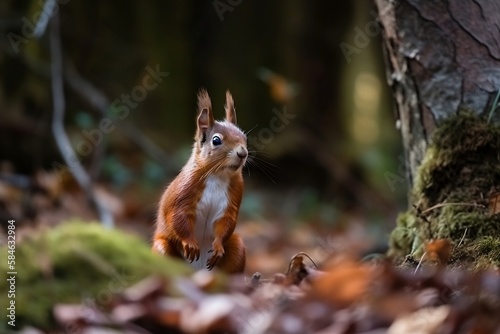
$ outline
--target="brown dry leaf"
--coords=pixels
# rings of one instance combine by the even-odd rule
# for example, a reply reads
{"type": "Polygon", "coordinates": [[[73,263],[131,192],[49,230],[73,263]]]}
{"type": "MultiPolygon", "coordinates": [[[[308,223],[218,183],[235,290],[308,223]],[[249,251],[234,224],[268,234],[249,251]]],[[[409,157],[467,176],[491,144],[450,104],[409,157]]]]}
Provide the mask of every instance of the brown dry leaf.
{"type": "Polygon", "coordinates": [[[162,297],[157,301],[158,309],[158,313],[155,318],[159,321],[159,323],[169,327],[179,328],[180,324],[181,316],[181,312],[185,309],[192,307],[192,304],[193,303],[181,298],[162,297]]]}
{"type": "Polygon", "coordinates": [[[311,280],[313,291],[319,299],[323,299],[342,306],[346,306],[352,303],[359,301],[367,292],[371,281],[373,281],[375,268],[372,266],[364,263],[360,263],[350,258],[338,258],[330,269],[315,278],[311,280]]]}
{"type": "Polygon", "coordinates": [[[9,216],[16,217],[22,217],[23,208],[22,207],[23,193],[22,189],[12,186],[7,183],[0,180],[0,204],[4,204],[3,205],[9,214],[9,216]]]}
{"type": "Polygon", "coordinates": [[[106,315],[95,308],[83,305],[56,304],[53,309],[53,314],[54,318],[58,323],[63,325],[76,324],[83,324],[89,322],[103,324],[108,324],[110,323],[106,315]]]}
{"type": "Polygon", "coordinates": [[[380,315],[386,318],[390,319],[394,319],[402,314],[406,314],[415,311],[417,308],[417,302],[415,296],[406,292],[399,292],[397,293],[392,293],[375,299],[371,301],[371,305],[376,312],[380,315]]]}
{"type": "Polygon", "coordinates": [[[304,263],[304,254],[300,253],[294,256],[293,256],[290,262],[286,276],[286,284],[299,284],[308,274],[307,269],[304,263]]]}
{"type": "Polygon", "coordinates": [[[4,202],[21,202],[23,195],[23,190],[19,188],[11,185],[4,181],[0,180],[0,200],[4,202]]]}
{"type": "Polygon", "coordinates": [[[133,304],[122,304],[117,306],[112,310],[111,314],[113,319],[118,322],[121,323],[127,322],[131,322],[140,318],[146,315],[147,309],[142,305],[137,303],[133,304]]]}
{"type": "Polygon", "coordinates": [[[284,296],[288,288],[281,284],[265,283],[255,289],[251,296],[252,301],[257,305],[261,304],[265,304],[270,301],[277,300],[284,296]]]}
{"type": "Polygon", "coordinates": [[[491,194],[488,199],[489,203],[488,207],[489,209],[490,214],[492,215],[500,213],[500,191],[491,194]]]}
{"type": "Polygon", "coordinates": [[[22,334],[42,334],[46,333],[36,328],[27,326],[28,327],[24,327],[17,333],[22,334]]]}
{"type": "Polygon", "coordinates": [[[70,192],[75,191],[79,189],[78,185],[74,179],[69,172],[59,175],[55,173],[42,170],[38,170],[35,174],[34,178],[37,185],[43,189],[44,189],[49,198],[53,200],[60,198],[65,190],[70,192]]]}
{"type": "Polygon", "coordinates": [[[443,264],[447,264],[451,257],[452,247],[452,242],[448,239],[438,239],[427,242],[425,247],[427,256],[427,260],[438,263],[443,264]]]}
{"type": "Polygon", "coordinates": [[[237,304],[232,296],[223,294],[208,296],[201,300],[197,307],[183,309],[180,316],[180,328],[187,333],[204,333],[212,330],[225,331],[229,331],[233,330],[229,317],[231,313],[237,306],[237,304]]]}
{"type": "Polygon", "coordinates": [[[160,277],[152,276],[146,278],[142,280],[130,287],[126,289],[123,293],[123,298],[128,301],[133,302],[139,302],[149,297],[153,297],[158,296],[162,294],[165,288],[166,284],[165,280],[160,277]]]}
{"type": "Polygon", "coordinates": [[[447,304],[442,306],[433,308],[424,308],[405,316],[396,319],[392,325],[388,328],[387,334],[432,334],[439,333],[442,325],[450,312],[450,308],[447,304]]]}
{"type": "Polygon", "coordinates": [[[206,270],[197,270],[191,277],[191,278],[193,282],[199,289],[204,291],[208,291],[213,288],[215,288],[217,284],[217,280],[215,274],[214,276],[214,272],[206,270]]]}

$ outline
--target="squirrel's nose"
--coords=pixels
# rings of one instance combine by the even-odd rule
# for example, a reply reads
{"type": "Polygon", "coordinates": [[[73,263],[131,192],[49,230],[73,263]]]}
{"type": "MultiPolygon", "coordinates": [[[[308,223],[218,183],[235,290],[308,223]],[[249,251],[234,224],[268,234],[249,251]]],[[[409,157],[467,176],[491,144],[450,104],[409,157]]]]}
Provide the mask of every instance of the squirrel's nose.
{"type": "Polygon", "coordinates": [[[237,156],[242,159],[246,157],[247,157],[248,154],[246,149],[245,148],[241,148],[238,152],[237,150],[237,156]]]}

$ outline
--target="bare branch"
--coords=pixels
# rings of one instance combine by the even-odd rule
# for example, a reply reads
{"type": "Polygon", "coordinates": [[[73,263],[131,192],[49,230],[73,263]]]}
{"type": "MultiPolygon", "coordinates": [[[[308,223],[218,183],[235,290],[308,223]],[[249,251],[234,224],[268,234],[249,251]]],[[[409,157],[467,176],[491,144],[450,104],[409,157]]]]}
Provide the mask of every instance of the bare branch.
{"type": "Polygon", "coordinates": [[[452,202],[448,203],[440,203],[435,205],[420,212],[423,215],[435,209],[447,206],[469,206],[474,207],[485,208],[485,206],[481,204],[473,203],[464,203],[460,202],[456,203],[450,203],[452,202]]]}
{"type": "Polygon", "coordinates": [[[71,172],[79,184],[86,193],[91,203],[97,208],[101,222],[108,227],[112,227],[114,223],[112,214],[102,205],[96,200],[96,196],[89,176],[78,159],[72,147],[64,127],[65,100],[63,82],[63,75],[62,54],[60,36],[59,15],[55,15],[51,21],[50,40],[51,68],[53,105],[54,113],[52,123],[52,129],[56,143],[66,163],[70,168],[71,172]]]}
{"type": "MultiPolygon", "coordinates": [[[[92,105],[96,109],[100,112],[103,117],[111,117],[108,113],[111,104],[108,98],[90,82],[80,75],[73,66],[67,65],[67,74],[65,78],[69,86],[78,94],[92,105]]],[[[167,157],[167,155],[161,148],[138,129],[128,124],[122,123],[121,128],[125,136],[139,147],[147,154],[160,163],[165,170],[173,172],[172,165],[167,157]]]]}
{"type": "Polygon", "coordinates": [[[45,32],[51,17],[56,13],[56,6],[59,6],[56,0],[46,0],[43,7],[42,14],[37,22],[33,33],[34,37],[39,38],[43,36],[45,32]]]}
{"type": "MultiPolygon", "coordinates": [[[[67,65],[64,75],[64,79],[71,88],[84,99],[88,101],[104,117],[109,117],[108,112],[110,105],[109,99],[91,83],[85,79],[75,70],[73,66],[67,65]]],[[[164,150],[138,129],[132,125],[121,122],[116,122],[117,129],[129,140],[139,147],[146,154],[158,162],[166,172],[177,172],[177,166],[173,165],[164,150]]],[[[51,75],[47,64],[26,55],[19,56],[30,69],[43,76],[50,78],[51,75]]],[[[7,46],[2,44],[0,39],[0,49],[13,57],[17,56],[7,46]]]]}

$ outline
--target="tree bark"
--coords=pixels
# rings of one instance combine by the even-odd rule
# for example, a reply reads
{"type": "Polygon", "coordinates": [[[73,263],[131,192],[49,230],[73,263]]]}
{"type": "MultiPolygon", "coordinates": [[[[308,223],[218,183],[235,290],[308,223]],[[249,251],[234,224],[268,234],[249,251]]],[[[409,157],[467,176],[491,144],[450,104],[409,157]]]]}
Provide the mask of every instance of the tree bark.
{"type": "MultiPolygon", "coordinates": [[[[500,2],[496,0],[476,0],[472,1],[454,0],[375,0],[378,10],[383,33],[384,51],[386,56],[388,81],[394,95],[406,157],[408,180],[412,188],[417,171],[434,130],[442,121],[463,109],[469,109],[475,113],[488,116],[500,86],[500,2]]],[[[497,110],[491,121],[498,122],[500,118],[497,110]]]]}

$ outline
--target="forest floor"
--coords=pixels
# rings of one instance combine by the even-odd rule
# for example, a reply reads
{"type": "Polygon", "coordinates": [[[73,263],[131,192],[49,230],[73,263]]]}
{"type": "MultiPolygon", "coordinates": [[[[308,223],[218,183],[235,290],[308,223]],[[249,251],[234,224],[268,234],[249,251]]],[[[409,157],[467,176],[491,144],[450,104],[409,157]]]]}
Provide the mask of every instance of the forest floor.
{"type": "MultiPolygon", "coordinates": [[[[386,249],[376,249],[387,230],[368,228],[365,220],[354,214],[338,216],[336,226],[325,226],[319,218],[309,216],[310,224],[301,224],[289,217],[281,217],[269,211],[261,216],[246,216],[237,228],[244,237],[248,251],[246,275],[227,278],[219,273],[204,271],[193,273],[186,267],[166,261],[164,267],[149,250],[149,239],[153,231],[155,210],[155,194],[140,197],[132,191],[116,196],[104,187],[99,187],[99,199],[118,217],[116,230],[108,230],[90,220],[97,220],[92,211],[86,204],[85,197],[71,181],[59,182],[53,175],[41,173],[36,178],[38,187],[31,194],[30,206],[26,208],[25,193],[1,183],[0,191],[6,214],[32,212],[16,228],[19,275],[18,329],[28,333],[103,333],[258,333],[500,333],[500,273],[499,268],[473,272],[464,267],[460,268],[445,265],[455,248],[445,242],[429,244],[427,257],[418,259],[409,257],[397,265],[385,256],[386,249]],[[61,223],[76,218],[85,224],[61,223]],[[131,270],[126,274],[120,273],[124,266],[131,270]],[[70,262],[72,270],[66,270],[70,262]]],[[[271,194],[264,202],[273,207],[271,194]]],[[[6,324],[0,330],[12,330],[6,324]]]]}

